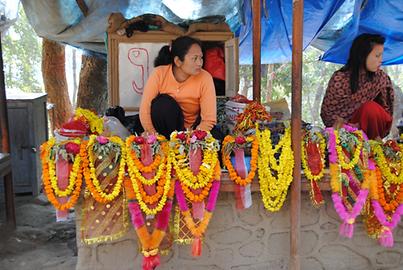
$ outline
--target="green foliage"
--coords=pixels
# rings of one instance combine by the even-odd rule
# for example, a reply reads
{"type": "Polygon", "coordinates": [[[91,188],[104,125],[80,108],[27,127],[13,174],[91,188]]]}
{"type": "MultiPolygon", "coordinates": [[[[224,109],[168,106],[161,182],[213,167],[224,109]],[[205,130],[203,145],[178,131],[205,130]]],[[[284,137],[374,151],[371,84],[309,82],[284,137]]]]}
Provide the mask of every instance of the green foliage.
{"type": "MultiPolygon", "coordinates": [[[[302,119],[307,122],[313,123],[317,125],[323,125],[320,116],[320,108],[325,91],[329,80],[334,71],[340,68],[340,66],[331,63],[323,62],[318,60],[321,52],[313,48],[309,48],[304,52],[303,59],[303,67],[302,78],[303,82],[302,91],[302,119]]],[[[264,69],[268,69],[268,65],[262,65],[261,93],[262,101],[266,102],[268,94],[267,83],[268,79],[272,79],[271,100],[286,98],[291,110],[291,81],[292,67],[291,63],[285,63],[281,64],[274,64],[269,72],[264,69]]],[[[251,99],[252,75],[252,66],[240,66],[240,77],[243,84],[245,81],[249,83],[248,96],[251,99]]]]}
{"type": "Polygon", "coordinates": [[[43,87],[41,71],[41,49],[42,51],[41,39],[36,34],[29,23],[21,4],[20,4],[19,12],[19,16],[17,21],[5,34],[2,38],[3,57],[6,86],[8,88],[21,90],[25,92],[43,92],[43,87]]]}

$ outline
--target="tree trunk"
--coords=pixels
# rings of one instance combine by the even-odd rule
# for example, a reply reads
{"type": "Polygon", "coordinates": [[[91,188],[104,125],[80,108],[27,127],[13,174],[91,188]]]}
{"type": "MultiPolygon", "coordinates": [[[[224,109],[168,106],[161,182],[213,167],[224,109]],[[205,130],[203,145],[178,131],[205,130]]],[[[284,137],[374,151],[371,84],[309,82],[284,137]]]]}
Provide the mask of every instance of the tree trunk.
{"type": "Polygon", "coordinates": [[[82,62],[80,74],[79,87],[77,99],[77,107],[79,107],[92,110],[98,114],[102,113],[106,110],[107,106],[107,62],[105,57],[93,55],[82,55],[82,62]]]}
{"type": "Polygon", "coordinates": [[[60,128],[62,124],[68,121],[72,114],[72,106],[69,97],[65,69],[65,46],[58,43],[47,39],[43,39],[42,56],[42,74],[46,93],[48,94],[48,102],[55,104],[49,114],[52,130],[60,128]]]}

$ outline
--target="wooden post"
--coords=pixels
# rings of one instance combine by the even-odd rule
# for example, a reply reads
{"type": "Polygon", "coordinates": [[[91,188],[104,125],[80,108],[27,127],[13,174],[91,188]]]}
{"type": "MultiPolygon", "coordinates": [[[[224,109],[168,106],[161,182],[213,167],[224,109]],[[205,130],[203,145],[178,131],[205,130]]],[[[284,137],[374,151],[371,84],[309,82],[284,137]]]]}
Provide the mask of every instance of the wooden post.
{"type": "Polygon", "coordinates": [[[2,48],[1,39],[1,32],[0,34],[0,137],[1,139],[0,152],[5,153],[10,153],[9,138],[8,118],[7,115],[7,106],[5,88],[5,80],[3,66],[2,48]]]}
{"type": "Polygon", "coordinates": [[[252,0],[252,4],[253,26],[253,100],[261,102],[261,95],[260,91],[261,87],[261,0],[252,0]]]}
{"type": "Polygon", "coordinates": [[[300,263],[299,251],[300,245],[300,226],[301,194],[301,114],[302,78],[302,55],[303,33],[303,0],[293,0],[292,46],[292,113],[291,117],[292,141],[292,148],[294,152],[294,161],[293,180],[291,190],[291,199],[290,220],[291,224],[290,239],[290,270],[299,270],[301,266],[300,263]]]}

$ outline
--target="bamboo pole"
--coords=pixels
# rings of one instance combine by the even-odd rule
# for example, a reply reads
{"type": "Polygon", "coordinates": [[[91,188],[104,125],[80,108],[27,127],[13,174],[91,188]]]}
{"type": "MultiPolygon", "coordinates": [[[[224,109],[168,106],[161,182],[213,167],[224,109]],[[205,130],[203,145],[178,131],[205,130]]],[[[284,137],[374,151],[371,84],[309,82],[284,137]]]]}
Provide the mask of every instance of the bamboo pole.
{"type": "Polygon", "coordinates": [[[261,87],[261,0],[252,0],[253,27],[253,100],[261,102],[261,95],[260,91],[261,87]]]}
{"type": "Polygon", "coordinates": [[[303,33],[303,0],[293,0],[292,47],[292,113],[291,117],[292,141],[292,148],[294,152],[294,159],[293,180],[291,190],[291,198],[290,221],[291,225],[290,240],[290,270],[299,270],[301,266],[299,253],[300,247],[300,222],[301,200],[301,116],[302,78],[302,55],[303,33]]]}

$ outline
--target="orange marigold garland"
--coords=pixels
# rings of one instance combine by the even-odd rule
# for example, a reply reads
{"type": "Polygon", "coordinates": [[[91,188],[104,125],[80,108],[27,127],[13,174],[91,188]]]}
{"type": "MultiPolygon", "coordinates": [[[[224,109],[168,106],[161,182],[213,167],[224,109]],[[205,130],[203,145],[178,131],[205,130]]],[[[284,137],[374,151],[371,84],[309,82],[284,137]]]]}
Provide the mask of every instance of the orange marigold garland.
{"type": "Polygon", "coordinates": [[[167,146],[163,137],[154,137],[152,135],[147,139],[140,137],[129,137],[126,142],[129,153],[128,162],[129,172],[130,178],[126,178],[124,183],[127,196],[129,200],[129,209],[133,225],[142,247],[142,253],[144,257],[142,266],[143,270],[149,270],[153,269],[160,264],[159,248],[161,243],[165,236],[172,206],[172,202],[174,191],[174,186],[171,181],[171,162],[167,150],[167,146]],[[151,165],[145,166],[138,158],[141,154],[141,147],[149,147],[148,142],[154,150],[153,153],[144,152],[155,156],[154,160],[151,165]],[[160,166],[164,168],[160,177],[152,181],[150,181],[143,176],[138,177],[142,172],[147,173],[153,173],[153,170],[159,171],[160,166]],[[156,221],[155,226],[151,234],[149,232],[143,215],[151,216],[155,216],[156,221]],[[157,192],[153,195],[148,195],[142,185],[153,185],[157,182],[157,192]],[[136,167],[134,159],[138,160],[137,164],[141,164],[140,168],[136,167]],[[157,164],[156,159],[167,164],[157,164]],[[153,207],[149,206],[158,202],[157,206],[153,207]],[[143,169],[148,167],[153,169],[143,169]]]}
{"type": "Polygon", "coordinates": [[[42,176],[45,194],[47,195],[48,199],[56,209],[63,211],[74,207],[80,195],[82,184],[82,168],[80,160],[85,156],[86,148],[86,143],[82,141],[80,146],[76,140],[72,141],[66,141],[62,143],[67,153],[62,154],[75,154],[75,161],[73,166],[73,170],[70,174],[68,187],[63,191],[58,188],[56,174],[54,164],[54,160],[59,155],[58,151],[54,151],[53,148],[56,144],[55,139],[53,138],[41,145],[41,152],[40,156],[42,164],[42,176]],[[58,198],[70,196],[66,203],[60,203],[58,198]]]}
{"type": "Polygon", "coordinates": [[[224,139],[223,143],[222,158],[225,166],[228,170],[230,179],[239,185],[244,186],[251,183],[255,177],[258,165],[257,163],[258,159],[259,142],[256,138],[256,136],[249,136],[245,137],[241,136],[234,137],[228,134],[224,139]],[[233,149],[239,147],[244,147],[250,143],[251,145],[251,153],[250,170],[246,178],[242,178],[238,175],[231,162],[231,158],[230,156],[233,149]]]}

